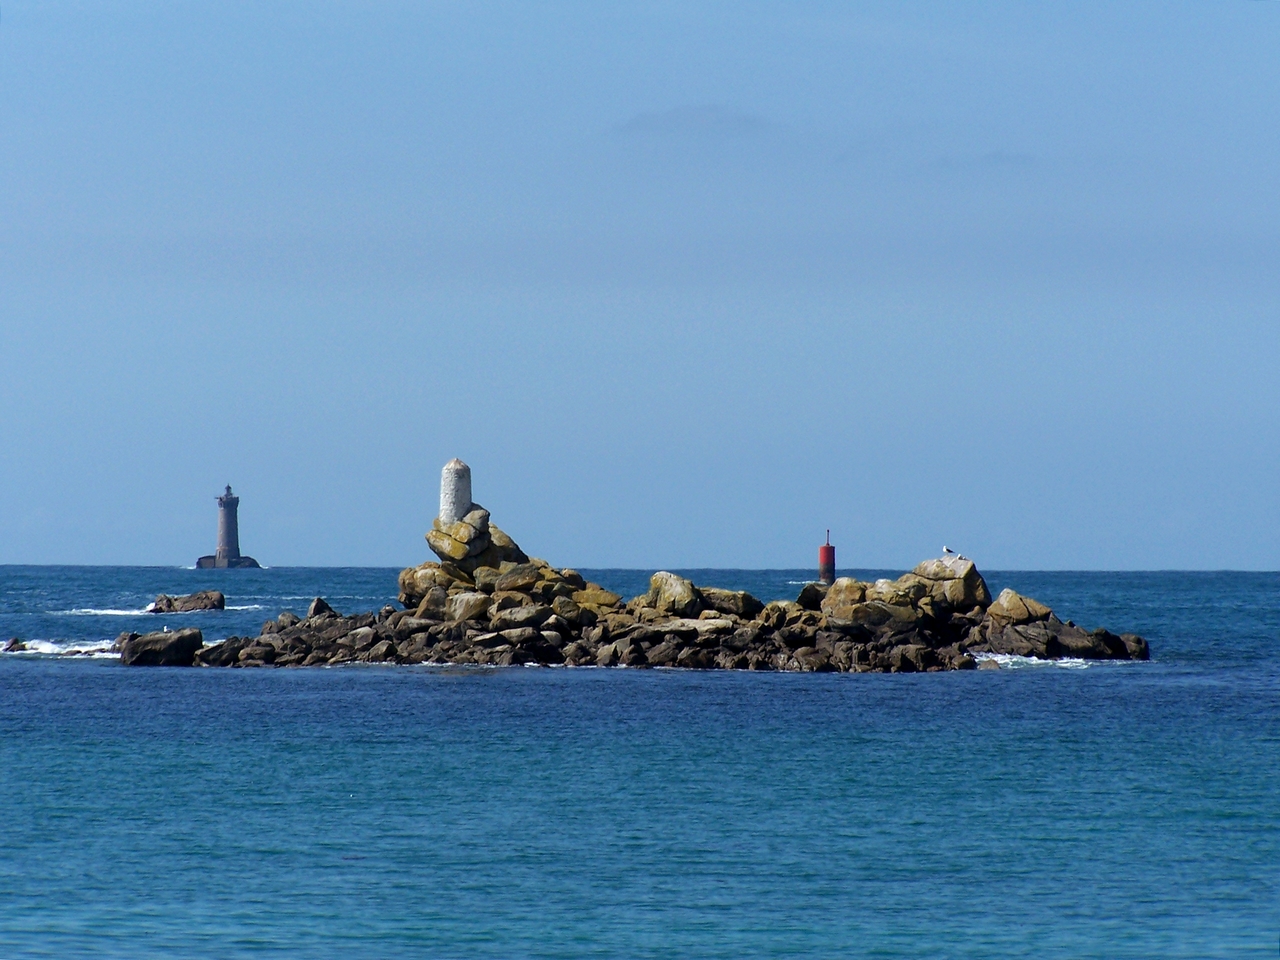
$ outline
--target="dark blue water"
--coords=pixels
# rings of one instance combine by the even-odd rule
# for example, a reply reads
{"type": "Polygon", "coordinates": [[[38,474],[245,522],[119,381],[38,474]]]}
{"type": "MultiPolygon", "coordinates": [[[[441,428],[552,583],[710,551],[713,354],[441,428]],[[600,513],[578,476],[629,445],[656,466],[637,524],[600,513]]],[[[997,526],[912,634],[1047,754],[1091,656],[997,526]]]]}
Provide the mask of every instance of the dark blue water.
{"type": "MultiPolygon", "coordinates": [[[[1275,957],[1280,943],[1280,574],[988,574],[993,590],[1011,584],[1080,623],[1141,632],[1153,642],[1153,662],[921,675],[782,675],[679,671],[364,667],[300,670],[125,669],[109,659],[0,655],[0,957],[749,957],[1275,957]]],[[[394,570],[220,571],[0,568],[0,633],[76,643],[134,628],[141,615],[71,613],[67,610],[136,610],[156,594],[218,585],[241,610],[140,621],[200,624],[211,637],[256,629],[265,617],[324,593],[341,609],[372,609],[393,598],[394,570]]],[[[793,595],[805,572],[726,571],[694,579],[750,587],[763,597],[793,595]]],[[[630,595],[644,585],[645,573],[595,570],[594,579],[630,595]]]]}

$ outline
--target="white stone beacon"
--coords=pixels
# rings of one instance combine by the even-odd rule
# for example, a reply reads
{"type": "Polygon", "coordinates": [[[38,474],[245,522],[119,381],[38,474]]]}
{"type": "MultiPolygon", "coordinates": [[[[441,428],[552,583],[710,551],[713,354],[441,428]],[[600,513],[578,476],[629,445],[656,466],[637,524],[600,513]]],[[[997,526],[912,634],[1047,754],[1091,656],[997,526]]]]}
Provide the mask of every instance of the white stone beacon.
{"type": "Polygon", "coordinates": [[[444,524],[450,524],[459,521],[471,510],[472,502],[471,467],[455,457],[443,467],[441,478],[439,520],[444,524]]]}

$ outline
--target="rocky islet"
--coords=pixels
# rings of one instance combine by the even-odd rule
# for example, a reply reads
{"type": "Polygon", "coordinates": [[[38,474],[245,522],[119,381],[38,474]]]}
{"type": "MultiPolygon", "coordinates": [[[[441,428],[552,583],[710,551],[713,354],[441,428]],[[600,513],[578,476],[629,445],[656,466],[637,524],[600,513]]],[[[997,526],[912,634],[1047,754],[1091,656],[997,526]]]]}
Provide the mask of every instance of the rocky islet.
{"type": "MultiPolygon", "coordinates": [[[[1008,589],[993,599],[973,561],[955,556],[926,560],[896,580],[860,581],[842,577],[830,585],[806,584],[794,601],[762,602],[748,593],[697,584],[666,570],[653,574],[648,592],[628,600],[575,572],[526,555],[480,505],[472,504],[454,520],[437,518],[426,540],[438,559],[401,571],[398,586],[401,607],[343,616],[318,597],[303,618],[287,611],[264,625],[258,637],[235,637],[193,651],[190,662],[197,665],[242,667],[335,665],[355,662],[425,664],[612,666],[843,672],[931,672],[978,667],[978,654],[1010,654],[1044,659],[1065,658],[1140,660],[1150,656],[1146,641],[1134,635],[1084,629],[1058,619],[1048,607],[1008,589]]],[[[121,637],[121,649],[139,649],[142,637],[121,637]]]]}

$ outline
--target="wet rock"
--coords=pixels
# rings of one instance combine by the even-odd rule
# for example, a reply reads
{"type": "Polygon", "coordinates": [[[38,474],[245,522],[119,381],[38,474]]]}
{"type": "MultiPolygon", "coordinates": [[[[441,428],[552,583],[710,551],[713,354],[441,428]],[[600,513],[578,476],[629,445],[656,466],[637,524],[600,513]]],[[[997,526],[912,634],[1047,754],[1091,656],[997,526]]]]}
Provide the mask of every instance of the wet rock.
{"type": "Polygon", "coordinates": [[[147,612],[156,614],[190,612],[208,610],[225,610],[225,596],[219,591],[201,591],[188,595],[173,596],[161,594],[146,608],[147,612]]]}
{"type": "Polygon", "coordinates": [[[0,648],[0,652],[10,653],[15,652],[22,652],[27,650],[26,643],[20,639],[15,637],[10,639],[0,648]]]}
{"type": "Polygon", "coordinates": [[[156,632],[133,636],[121,645],[121,663],[127,666],[193,666],[196,652],[203,646],[202,632],[198,629],[188,628],[182,630],[156,632]]]}
{"type": "Polygon", "coordinates": [[[200,649],[195,655],[195,664],[204,666],[219,667],[233,666],[238,660],[240,651],[251,642],[247,638],[230,637],[220,643],[200,649]]]}

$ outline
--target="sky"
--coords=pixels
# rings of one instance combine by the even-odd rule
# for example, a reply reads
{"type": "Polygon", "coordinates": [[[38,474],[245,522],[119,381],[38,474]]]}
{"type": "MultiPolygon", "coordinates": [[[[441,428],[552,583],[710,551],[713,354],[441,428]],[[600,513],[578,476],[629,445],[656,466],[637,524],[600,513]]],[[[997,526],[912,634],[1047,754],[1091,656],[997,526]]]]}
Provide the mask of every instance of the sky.
{"type": "Polygon", "coordinates": [[[472,465],[474,498],[532,555],[579,567],[810,567],[829,527],[841,567],[906,568],[950,545],[988,569],[1280,569],[1280,3],[1255,0],[1136,3],[386,3],[9,2],[0,14],[0,563],[189,564],[215,547],[217,494],[230,482],[240,496],[241,549],[268,565],[406,565],[423,561],[443,464],[456,455],[472,465]]]}

